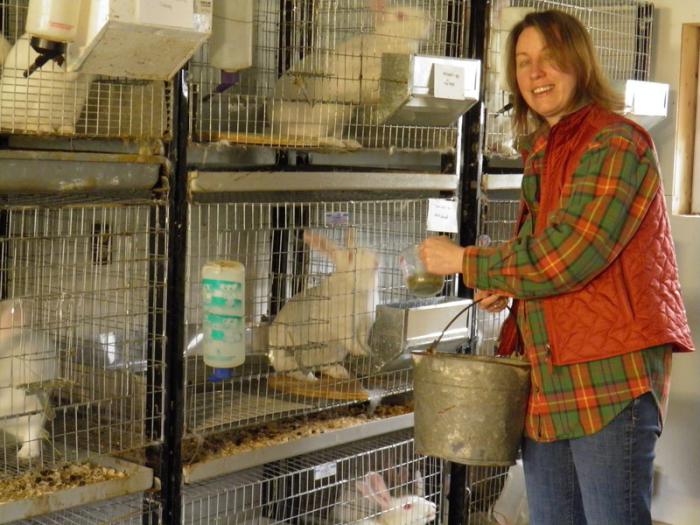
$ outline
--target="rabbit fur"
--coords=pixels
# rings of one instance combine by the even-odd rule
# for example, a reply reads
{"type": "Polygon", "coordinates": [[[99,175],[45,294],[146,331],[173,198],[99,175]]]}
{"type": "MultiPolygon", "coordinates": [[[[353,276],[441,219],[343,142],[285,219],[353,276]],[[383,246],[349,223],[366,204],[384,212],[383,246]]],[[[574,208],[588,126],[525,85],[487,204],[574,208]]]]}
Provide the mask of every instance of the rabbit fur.
{"type": "Polygon", "coordinates": [[[19,301],[11,300],[0,301],[0,429],[14,436],[22,445],[17,455],[18,459],[25,460],[39,456],[41,452],[41,439],[47,435],[43,429],[47,407],[42,401],[38,392],[30,393],[26,386],[33,384],[32,388],[39,388],[35,384],[55,380],[57,371],[57,364],[46,336],[24,326],[24,313],[19,301]]]}
{"type": "Polygon", "coordinates": [[[348,353],[352,355],[368,355],[368,340],[377,301],[378,259],[375,252],[366,248],[355,248],[353,229],[347,231],[345,248],[338,246],[325,236],[305,231],[303,238],[306,245],[330,258],[335,267],[332,274],[323,278],[318,285],[296,294],[282,308],[269,327],[269,358],[274,369],[279,372],[288,372],[290,376],[303,380],[316,380],[312,372],[304,373],[303,368],[320,367],[321,372],[330,377],[341,379],[349,377],[349,373],[341,363],[348,353]]]}
{"type": "Polygon", "coordinates": [[[0,66],[2,66],[11,49],[11,45],[4,37],[0,35],[0,66]]]}
{"type": "Polygon", "coordinates": [[[375,25],[372,31],[349,38],[328,52],[317,51],[307,55],[279,78],[275,86],[274,96],[285,101],[273,105],[269,114],[274,134],[292,135],[325,139],[332,142],[352,120],[353,105],[359,104],[370,105],[379,102],[381,70],[381,57],[383,53],[395,53],[408,54],[417,52],[421,41],[427,39],[430,29],[430,15],[424,10],[412,7],[386,7],[383,0],[372,0],[370,7],[375,16],[375,25]]]}
{"type": "Polygon", "coordinates": [[[334,507],[333,516],[335,523],[345,523],[369,525],[422,525],[432,522],[436,517],[436,505],[430,501],[418,495],[408,495],[397,497],[392,497],[380,473],[370,471],[361,479],[343,486],[339,500],[334,507]]]}
{"type": "Polygon", "coordinates": [[[30,37],[26,33],[19,38],[6,56],[0,82],[0,126],[6,129],[47,133],[74,134],[76,122],[85,104],[92,76],[67,71],[52,60],[31,74],[29,78],[24,78],[23,73],[38,55],[30,46],[30,37]]]}

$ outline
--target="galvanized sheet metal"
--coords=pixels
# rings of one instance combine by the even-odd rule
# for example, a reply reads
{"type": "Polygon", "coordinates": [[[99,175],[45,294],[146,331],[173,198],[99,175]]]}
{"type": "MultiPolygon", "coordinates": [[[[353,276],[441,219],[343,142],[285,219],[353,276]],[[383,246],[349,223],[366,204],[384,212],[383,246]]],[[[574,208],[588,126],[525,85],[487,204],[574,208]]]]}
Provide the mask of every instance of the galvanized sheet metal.
{"type": "Polygon", "coordinates": [[[415,437],[417,450],[421,453],[468,465],[484,465],[505,466],[514,464],[522,435],[528,399],[530,382],[530,365],[518,359],[440,353],[414,352],[415,437]]]}

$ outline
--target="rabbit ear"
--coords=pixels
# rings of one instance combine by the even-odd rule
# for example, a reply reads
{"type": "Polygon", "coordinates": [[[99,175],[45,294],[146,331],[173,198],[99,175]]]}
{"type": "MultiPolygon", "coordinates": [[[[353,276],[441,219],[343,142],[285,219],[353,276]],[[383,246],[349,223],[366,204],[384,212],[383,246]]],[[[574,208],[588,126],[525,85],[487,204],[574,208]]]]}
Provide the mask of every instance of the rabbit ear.
{"type": "Polygon", "coordinates": [[[392,488],[398,488],[407,486],[410,481],[409,476],[408,470],[404,467],[394,467],[387,472],[387,477],[389,484],[392,488]]]}
{"type": "Polygon", "coordinates": [[[325,236],[313,233],[305,229],[303,237],[304,242],[310,246],[311,248],[324,253],[330,256],[338,250],[338,246],[332,241],[325,236]]]}
{"type": "Polygon", "coordinates": [[[356,228],[351,227],[346,230],[345,237],[345,243],[348,248],[356,248],[356,243],[357,235],[356,228]]]}
{"type": "Polygon", "coordinates": [[[23,317],[20,304],[14,300],[5,300],[0,302],[0,339],[6,334],[5,330],[8,330],[19,327],[23,325],[23,317]]]}
{"type": "Polygon", "coordinates": [[[386,0],[371,0],[370,7],[371,11],[375,12],[381,12],[385,10],[386,8],[386,0]]]}
{"type": "Polygon", "coordinates": [[[421,497],[425,495],[425,484],[424,479],[420,470],[416,469],[414,475],[414,486],[415,494],[421,497]]]}
{"type": "Polygon", "coordinates": [[[357,485],[358,490],[366,497],[376,503],[384,510],[391,508],[391,496],[381,474],[374,472],[369,472],[357,485]]]}
{"type": "Polygon", "coordinates": [[[0,331],[0,337],[2,337],[5,329],[9,329],[11,327],[12,315],[11,301],[0,301],[0,331]]]}
{"type": "Polygon", "coordinates": [[[346,229],[345,236],[345,244],[348,249],[345,254],[345,258],[347,258],[347,265],[349,269],[354,265],[357,252],[357,248],[356,244],[357,234],[356,228],[352,227],[346,229]]]}

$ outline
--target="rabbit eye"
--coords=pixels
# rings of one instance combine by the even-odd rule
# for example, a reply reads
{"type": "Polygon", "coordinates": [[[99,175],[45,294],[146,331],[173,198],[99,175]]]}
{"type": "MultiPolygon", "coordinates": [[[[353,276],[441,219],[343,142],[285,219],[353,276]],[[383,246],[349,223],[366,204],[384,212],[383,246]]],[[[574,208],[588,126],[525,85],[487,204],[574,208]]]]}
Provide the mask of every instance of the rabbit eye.
{"type": "Polygon", "coordinates": [[[405,510],[409,510],[411,509],[413,505],[410,503],[405,503],[402,508],[405,510]]]}

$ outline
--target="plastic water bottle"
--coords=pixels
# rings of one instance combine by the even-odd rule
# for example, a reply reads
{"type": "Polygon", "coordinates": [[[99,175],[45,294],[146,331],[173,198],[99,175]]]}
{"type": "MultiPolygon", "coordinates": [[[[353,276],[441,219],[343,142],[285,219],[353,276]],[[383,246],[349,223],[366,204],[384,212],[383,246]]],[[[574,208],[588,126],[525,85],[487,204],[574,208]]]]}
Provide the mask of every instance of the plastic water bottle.
{"type": "Polygon", "coordinates": [[[213,376],[208,377],[210,381],[223,381],[232,377],[232,368],[242,365],[245,359],[245,268],[239,261],[220,260],[210,262],[204,265],[202,272],[203,350],[205,364],[214,368],[213,376]]]}
{"type": "Polygon", "coordinates": [[[81,0],[31,0],[28,5],[26,26],[26,30],[31,36],[56,42],[73,42],[76,38],[81,11],[81,0]]]}
{"type": "Polygon", "coordinates": [[[212,34],[209,40],[209,62],[215,67],[227,72],[235,72],[253,66],[253,0],[221,0],[215,2],[213,8],[212,34]]]}

